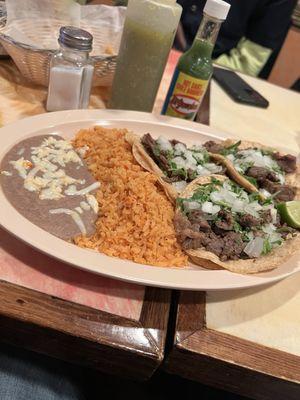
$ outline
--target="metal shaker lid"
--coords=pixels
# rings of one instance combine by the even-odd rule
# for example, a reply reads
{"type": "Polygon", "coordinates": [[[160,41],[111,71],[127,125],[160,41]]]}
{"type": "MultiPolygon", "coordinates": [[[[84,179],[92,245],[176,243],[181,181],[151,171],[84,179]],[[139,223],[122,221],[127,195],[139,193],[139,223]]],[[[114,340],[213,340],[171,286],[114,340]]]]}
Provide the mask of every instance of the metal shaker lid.
{"type": "Polygon", "coordinates": [[[64,26],[60,28],[60,29],[58,42],[63,45],[77,50],[89,51],[93,50],[92,49],[93,36],[88,32],[82,29],[71,26],[64,26]]]}

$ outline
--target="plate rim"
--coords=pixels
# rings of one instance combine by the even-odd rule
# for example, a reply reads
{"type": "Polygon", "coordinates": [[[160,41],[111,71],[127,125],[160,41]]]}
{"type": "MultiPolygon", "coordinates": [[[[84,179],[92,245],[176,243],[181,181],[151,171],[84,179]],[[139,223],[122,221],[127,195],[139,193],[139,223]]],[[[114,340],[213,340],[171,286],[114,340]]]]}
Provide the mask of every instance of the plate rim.
{"type": "MultiPolygon", "coordinates": [[[[203,290],[207,291],[220,290],[231,290],[266,285],[280,280],[300,271],[300,261],[297,255],[296,266],[293,270],[273,276],[268,276],[268,272],[260,274],[246,275],[235,274],[231,272],[222,270],[214,271],[213,270],[159,267],[140,264],[112,257],[86,249],[82,249],[73,244],[68,243],[37,227],[21,215],[6,199],[0,188],[0,200],[5,199],[10,211],[6,217],[0,209],[0,226],[17,238],[39,251],[74,267],[82,269],[91,273],[96,273],[104,276],[137,284],[173,289],[188,290],[203,290]],[[108,258],[114,266],[113,270],[103,269],[103,264],[98,270],[84,265],[82,261],[78,262],[69,255],[60,254],[35,240],[9,223],[9,217],[12,213],[18,215],[17,219],[35,231],[39,230],[43,240],[45,235],[50,235],[53,243],[59,241],[58,249],[64,250],[64,246],[77,249],[69,252],[78,256],[79,252],[90,255],[89,260],[98,263],[93,259],[102,257],[102,265],[108,258]],[[235,277],[229,286],[201,284],[201,275],[197,276],[200,272],[204,274],[222,277],[227,276],[235,277]],[[124,263],[132,265],[129,271],[137,269],[139,277],[124,272],[121,267],[116,269],[117,263],[124,263]],[[184,278],[187,283],[181,281],[182,274],[196,275],[193,279],[184,278]],[[168,280],[160,278],[167,272],[168,280]],[[234,282],[238,276],[237,283],[234,282]]],[[[114,121],[122,121],[126,120],[131,123],[141,123],[146,122],[157,125],[184,129],[192,133],[204,134],[219,139],[227,138],[228,134],[219,131],[207,126],[197,123],[169,117],[133,111],[111,110],[78,110],[64,111],[38,115],[22,119],[0,128],[0,147],[14,144],[10,135],[4,135],[12,130],[18,132],[12,136],[17,140],[22,140],[27,134],[34,133],[47,128],[55,130],[55,126],[71,123],[91,121],[91,126],[97,124],[96,120],[103,123],[98,125],[106,126],[105,120],[109,121],[108,125],[112,125],[114,121]]],[[[0,152],[0,161],[7,150],[0,152]]]]}

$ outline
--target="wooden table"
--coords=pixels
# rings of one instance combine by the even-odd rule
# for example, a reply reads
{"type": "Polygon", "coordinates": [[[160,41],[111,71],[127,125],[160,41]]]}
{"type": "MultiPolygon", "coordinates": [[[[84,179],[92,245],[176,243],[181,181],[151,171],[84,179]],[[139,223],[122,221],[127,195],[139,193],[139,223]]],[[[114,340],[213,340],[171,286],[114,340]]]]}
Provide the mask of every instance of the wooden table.
{"type": "MultiPolygon", "coordinates": [[[[297,400],[300,396],[300,273],[283,281],[261,288],[206,293],[180,292],[179,297],[173,348],[167,358],[165,367],[169,372],[190,379],[256,399],[297,400]]],[[[267,110],[236,104],[213,81],[211,85],[211,104],[210,121],[213,128],[227,132],[229,137],[238,137],[280,147],[294,153],[300,151],[300,95],[257,79],[242,76],[248,82],[270,101],[270,106],[267,110]]]]}
{"type": "MultiPolygon", "coordinates": [[[[125,376],[146,379],[162,363],[170,299],[170,291],[151,290],[130,285],[118,287],[116,281],[107,280],[87,274],[74,276],[67,266],[48,259],[12,238],[1,234],[2,259],[0,271],[0,312],[1,334],[3,339],[35,350],[125,376]],[[54,271],[50,280],[31,279],[28,272],[41,274],[45,279],[46,270],[54,271]]],[[[299,275],[266,289],[218,293],[180,293],[174,346],[167,360],[167,368],[171,372],[259,399],[299,399],[299,387],[294,382],[299,382],[299,291],[299,275]],[[285,390],[286,398],[280,395],[285,390]]],[[[247,81],[260,91],[271,103],[268,111],[235,104],[213,81],[211,87],[211,126],[242,138],[261,141],[295,151],[299,146],[299,124],[300,95],[270,85],[262,81],[246,77],[247,81]]],[[[31,86],[23,80],[10,63],[0,63],[0,108],[3,124],[26,116],[44,112],[45,89],[31,86]]],[[[159,114],[178,54],[173,52],[158,95],[154,112],[159,114]]],[[[91,107],[103,108],[109,95],[106,89],[96,88],[91,99],[91,107]]]]}

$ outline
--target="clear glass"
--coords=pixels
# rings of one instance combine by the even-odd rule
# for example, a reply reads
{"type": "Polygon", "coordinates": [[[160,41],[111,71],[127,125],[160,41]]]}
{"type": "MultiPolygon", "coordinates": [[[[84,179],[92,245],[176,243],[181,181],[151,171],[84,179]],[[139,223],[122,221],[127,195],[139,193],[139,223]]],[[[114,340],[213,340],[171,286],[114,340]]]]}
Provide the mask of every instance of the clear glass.
{"type": "Polygon", "coordinates": [[[167,60],[174,38],[179,21],[182,9],[174,0],[130,0],[127,10],[126,18],[117,63],[117,67],[113,83],[111,100],[109,104],[110,108],[143,111],[151,112],[167,60]]]}
{"type": "Polygon", "coordinates": [[[60,48],[52,57],[50,65],[50,72],[47,105],[47,111],[55,111],[69,109],[83,109],[88,107],[92,83],[94,68],[93,62],[89,55],[89,51],[81,51],[73,49],[60,45],[60,48]]]}

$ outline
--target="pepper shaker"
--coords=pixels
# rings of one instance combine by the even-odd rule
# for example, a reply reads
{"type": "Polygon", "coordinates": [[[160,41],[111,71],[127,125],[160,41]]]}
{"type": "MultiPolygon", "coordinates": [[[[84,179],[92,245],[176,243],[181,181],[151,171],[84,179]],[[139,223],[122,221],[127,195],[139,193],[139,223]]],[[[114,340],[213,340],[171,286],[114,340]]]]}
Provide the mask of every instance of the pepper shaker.
{"type": "Polygon", "coordinates": [[[48,94],[46,107],[48,111],[55,111],[73,109],[82,109],[88,107],[93,76],[94,68],[93,63],[89,55],[92,49],[92,45],[93,37],[89,32],[75,27],[66,26],[61,28],[58,41],[60,46],[59,50],[53,54],[50,65],[50,72],[48,94]]]}

